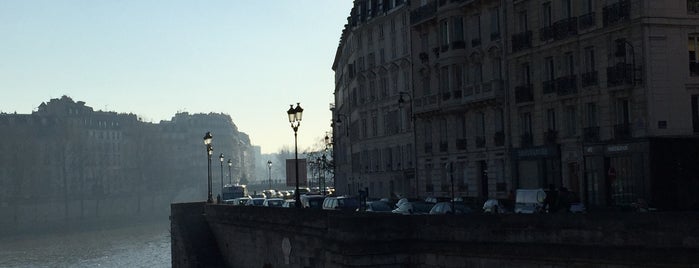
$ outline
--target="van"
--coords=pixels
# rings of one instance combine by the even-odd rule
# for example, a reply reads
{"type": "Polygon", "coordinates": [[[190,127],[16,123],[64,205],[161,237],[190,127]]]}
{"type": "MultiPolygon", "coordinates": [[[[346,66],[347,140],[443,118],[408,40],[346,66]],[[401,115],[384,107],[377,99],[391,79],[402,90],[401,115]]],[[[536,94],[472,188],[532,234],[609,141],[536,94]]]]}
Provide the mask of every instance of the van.
{"type": "Polygon", "coordinates": [[[545,211],[544,204],[546,197],[546,192],[542,189],[517,189],[515,199],[515,207],[514,212],[517,213],[533,214],[534,213],[541,213],[545,211]]]}

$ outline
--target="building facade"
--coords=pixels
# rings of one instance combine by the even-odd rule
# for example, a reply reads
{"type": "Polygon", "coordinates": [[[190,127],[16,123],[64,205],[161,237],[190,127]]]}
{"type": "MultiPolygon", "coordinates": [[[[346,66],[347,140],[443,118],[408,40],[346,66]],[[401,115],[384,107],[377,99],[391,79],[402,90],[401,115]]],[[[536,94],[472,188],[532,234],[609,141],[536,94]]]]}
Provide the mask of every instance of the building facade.
{"type": "MultiPolygon", "coordinates": [[[[591,207],[628,206],[643,199],[666,207],[685,200],[684,207],[699,206],[696,196],[699,183],[697,164],[699,121],[699,74],[697,50],[699,35],[699,1],[601,0],[518,0],[512,1],[414,0],[404,3],[410,15],[410,50],[407,63],[411,72],[405,86],[407,94],[401,94],[410,131],[388,135],[414,146],[415,160],[416,196],[448,196],[452,190],[459,196],[480,199],[509,197],[513,190],[521,188],[563,188],[580,193],[581,198],[591,207]]],[[[351,93],[353,86],[341,74],[361,53],[345,53],[347,42],[375,20],[345,28],[334,66],[336,73],[336,99],[344,89],[351,93]]],[[[336,147],[336,155],[350,154],[346,148],[361,146],[358,139],[346,139],[347,145],[336,147]]],[[[337,109],[353,110],[341,105],[350,96],[337,99],[337,109]]],[[[337,177],[344,171],[342,159],[338,159],[337,177]]],[[[361,128],[351,128],[349,136],[361,135],[361,128]]],[[[361,113],[354,119],[361,126],[361,113]]]]}
{"type": "Polygon", "coordinates": [[[415,191],[415,180],[412,126],[410,122],[410,110],[401,108],[398,101],[401,95],[409,95],[411,91],[411,68],[409,10],[406,1],[398,0],[386,1],[356,0],[343,33],[333,65],[335,72],[335,106],[332,110],[333,114],[333,140],[335,152],[334,158],[336,165],[335,173],[337,192],[341,194],[356,194],[358,190],[370,189],[370,196],[405,196],[415,191]]]}

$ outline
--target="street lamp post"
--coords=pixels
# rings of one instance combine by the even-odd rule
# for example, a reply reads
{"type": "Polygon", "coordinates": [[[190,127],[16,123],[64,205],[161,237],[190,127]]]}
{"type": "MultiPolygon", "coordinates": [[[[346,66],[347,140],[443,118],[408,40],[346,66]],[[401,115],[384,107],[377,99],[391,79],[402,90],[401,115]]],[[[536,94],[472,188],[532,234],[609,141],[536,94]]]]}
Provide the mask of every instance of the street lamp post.
{"type": "Polygon", "coordinates": [[[229,171],[228,175],[229,179],[229,185],[232,185],[231,173],[232,161],[231,159],[228,159],[228,163],[227,161],[229,171]]]}
{"type": "Polygon", "coordinates": [[[221,193],[220,197],[223,197],[223,169],[224,155],[222,152],[219,156],[220,163],[220,167],[221,173],[220,171],[221,183],[221,189],[220,193],[221,193]]]}
{"type": "Polygon", "coordinates": [[[208,190],[207,203],[213,203],[212,192],[211,159],[213,151],[212,138],[213,138],[210,132],[207,132],[204,137],[204,143],[206,147],[207,152],[208,164],[208,175],[207,179],[208,185],[208,190]]]}
{"type": "Polygon", "coordinates": [[[270,160],[268,160],[267,163],[269,171],[269,176],[268,180],[269,184],[269,189],[272,189],[271,178],[271,173],[272,161],[270,160]]]}
{"type": "MultiPolygon", "coordinates": [[[[409,93],[404,91],[400,91],[399,96],[398,105],[401,110],[405,101],[402,95],[407,95],[410,99],[410,117],[412,128],[412,134],[414,139],[413,148],[417,148],[417,136],[415,133],[415,123],[416,119],[414,114],[413,101],[412,95],[409,93]]],[[[417,150],[415,149],[413,150],[414,162],[414,166],[415,188],[415,197],[419,197],[418,165],[417,150]]]]}
{"type": "Polygon", "coordinates": [[[301,208],[301,205],[299,189],[299,176],[298,157],[297,134],[298,128],[302,119],[303,110],[300,106],[300,103],[297,103],[297,105],[294,109],[293,104],[291,104],[287,112],[289,121],[291,126],[294,132],[295,146],[295,171],[296,175],[295,182],[295,208],[301,208]]]}

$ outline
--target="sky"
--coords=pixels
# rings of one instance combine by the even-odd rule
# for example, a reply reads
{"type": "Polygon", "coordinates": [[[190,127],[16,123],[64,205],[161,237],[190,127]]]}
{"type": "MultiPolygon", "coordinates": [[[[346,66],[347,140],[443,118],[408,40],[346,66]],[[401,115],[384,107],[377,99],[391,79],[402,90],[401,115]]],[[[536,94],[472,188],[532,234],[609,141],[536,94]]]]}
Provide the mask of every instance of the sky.
{"type": "Polygon", "coordinates": [[[310,147],[330,132],[331,114],[328,106],[333,102],[334,74],[331,68],[343,28],[352,5],[350,0],[24,0],[0,0],[0,112],[30,114],[43,102],[66,95],[98,110],[136,114],[149,123],[172,119],[176,112],[229,114],[240,131],[247,133],[253,144],[261,146],[263,153],[276,153],[283,147],[294,148],[294,139],[286,112],[291,104],[301,103],[305,113],[298,131],[298,149],[310,147]]]}

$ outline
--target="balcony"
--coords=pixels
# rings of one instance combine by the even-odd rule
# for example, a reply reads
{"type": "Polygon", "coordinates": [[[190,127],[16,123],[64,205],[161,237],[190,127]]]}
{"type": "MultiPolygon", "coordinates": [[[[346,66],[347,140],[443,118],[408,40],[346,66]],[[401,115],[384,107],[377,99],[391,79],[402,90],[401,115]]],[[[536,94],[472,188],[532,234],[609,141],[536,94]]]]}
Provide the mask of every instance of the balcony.
{"type": "Polygon", "coordinates": [[[504,146],[505,136],[503,131],[499,131],[494,133],[493,139],[495,146],[504,146]]]}
{"type": "Polygon", "coordinates": [[[486,141],[484,136],[477,136],[476,139],[476,148],[483,148],[485,147],[486,141]]]}
{"type": "Polygon", "coordinates": [[[568,75],[570,76],[561,77],[557,79],[556,80],[556,84],[557,94],[560,96],[564,96],[573,94],[577,93],[577,79],[576,75],[568,75]]]}
{"type": "Polygon", "coordinates": [[[533,138],[531,134],[530,133],[527,133],[520,135],[520,147],[529,147],[533,145],[533,138]]]}
{"type": "Polygon", "coordinates": [[[456,139],[456,146],[457,150],[462,150],[462,151],[467,149],[467,139],[465,138],[458,138],[460,139],[456,139]]]}
{"type": "Polygon", "coordinates": [[[542,84],[542,90],[543,94],[548,94],[557,92],[556,91],[556,87],[555,80],[550,80],[546,81],[543,81],[542,84]]]}
{"type": "Polygon", "coordinates": [[[633,65],[631,64],[619,63],[614,66],[607,68],[607,87],[613,87],[623,85],[629,85],[633,84],[633,65]]]}
{"type": "Polygon", "coordinates": [[[591,86],[598,85],[598,75],[597,71],[590,71],[592,72],[583,73],[581,76],[582,82],[581,80],[582,86],[582,87],[586,87],[591,86]]]}
{"type": "Polygon", "coordinates": [[[550,130],[545,131],[544,134],[544,139],[547,144],[555,144],[557,140],[558,136],[558,131],[549,129],[550,130]]]}
{"type": "Polygon", "coordinates": [[[448,150],[448,143],[446,141],[442,141],[439,146],[440,152],[447,152],[448,150]]]}
{"type": "Polygon", "coordinates": [[[631,133],[630,124],[628,123],[624,123],[622,124],[618,124],[614,126],[614,138],[618,140],[626,140],[631,138],[631,133]]]}
{"type": "Polygon", "coordinates": [[[540,28],[539,32],[540,38],[541,41],[545,41],[553,39],[554,35],[554,31],[553,26],[548,26],[540,28]]]}
{"type": "Polygon", "coordinates": [[[553,24],[554,32],[554,40],[560,40],[564,39],[568,37],[577,35],[578,30],[578,26],[577,17],[574,17],[566,19],[560,20],[553,24]]]}
{"type": "Polygon", "coordinates": [[[619,2],[605,6],[603,9],[603,26],[606,27],[620,22],[626,20],[630,19],[630,0],[619,0],[619,2]]]}
{"type": "Polygon", "coordinates": [[[513,53],[532,47],[532,32],[530,31],[526,31],[524,32],[512,35],[512,51],[513,53]]]}
{"type": "Polygon", "coordinates": [[[579,29],[583,30],[594,27],[596,23],[596,19],[595,12],[591,12],[591,13],[586,14],[578,17],[579,29]]]}
{"type": "Polygon", "coordinates": [[[437,11],[437,2],[435,1],[423,6],[419,7],[412,11],[411,10],[410,17],[410,22],[414,25],[419,23],[427,19],[434,17],[437,11]]]}
{"type": "Polygon", "coordinates": [[[587,127],[583,129],[584,133],[583,140],[585,142],[596,142],[600,140],[599,137],[599,127],[587,127]]]}
{"type": "Polygon", "coordinates": [[[515,102],[517,103],[528,102],[532,102],[533,100],[533,91],[531,83],[526,85],[523,85],[515,87],[515,102]]]}

